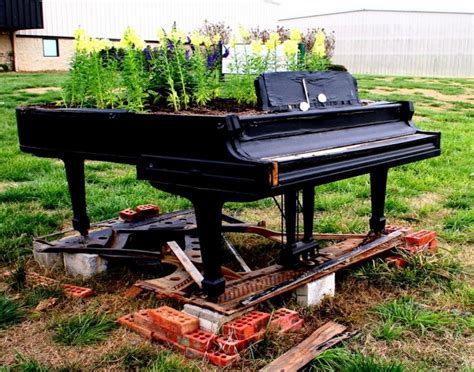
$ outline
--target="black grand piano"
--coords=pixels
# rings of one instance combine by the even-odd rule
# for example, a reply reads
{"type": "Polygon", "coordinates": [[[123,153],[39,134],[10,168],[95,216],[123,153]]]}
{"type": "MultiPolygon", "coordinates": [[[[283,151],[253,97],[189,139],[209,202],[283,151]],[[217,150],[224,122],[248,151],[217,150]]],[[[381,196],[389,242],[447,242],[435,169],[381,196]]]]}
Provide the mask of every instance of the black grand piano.
{"type": "Polygon", "coordinates": [[[42,157],[60,158],[64,161],[74,214],[73,227],[83,235],[87,235],[90,225],[86,210],[84,160],[88,159],[132,164],[137,167],[137,178],[149,181],[156,188],[188,198],[194,207],[204,272],[203,289],[211,298],[224,292],[225,284],[221,269],[222,207],[226,201],[251,201],[278,195],[284,195],[283,213],[286,229],[286,242],[282,250],[281,261],[288,265],[297,265],[301,256],[314,251],[318,244],[313,239],[314,187],[325,183],[370,173],[372,212],[370,228],[374,234],[381,232],[385,228],[384,207],[388,168],[440,155],[440,133],[420,131],[412,122],[414,111],[412,102],[387,102],[364,104],[360,101],[355,80],[348,72],[326,72],[280,72],[263,74],[256,81],[257,96],[262,113],[248,116],[233,114],[216,116],[143,113],[132,113],[120,110],[77,109],[22,107],[17,109],[18,132],[21,150],[42,157]],[[298,192],[302,192],[303,236],[297,234],[298,192]]]}

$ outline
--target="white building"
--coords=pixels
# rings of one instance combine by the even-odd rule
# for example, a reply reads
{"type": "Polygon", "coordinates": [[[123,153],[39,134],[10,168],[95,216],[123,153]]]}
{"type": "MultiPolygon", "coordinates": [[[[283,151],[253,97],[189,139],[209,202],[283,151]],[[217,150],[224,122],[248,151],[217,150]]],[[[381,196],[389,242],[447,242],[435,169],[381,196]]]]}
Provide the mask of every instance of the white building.
{"type": "Polygon", "coordinates": [[[335,31],[336,45],[333,62],[347,67],[350,72],[359,73],[393,75],[474,77],[474,13],[427,12],[413,11],[362,10],[280,19],[279,23],[291,27],[305,28],[310,27],[322,27],[329,31],[335,31]]]}
{"type": "Polygon", "coordinates": [[[422,11],[359,10],[324,14],[308,15],[307,2],[294,3],[288,0],[119,0],[0,0],[0,63],[15,67],[17,71],[67,70],[73,51],[73,32],[78,26],[84,27],[91,36],[120,40],[123,30],[128,26],[135,28],[141,37],[150,42],[155,40],[158,27],[170,28],[175,21],[179,29],[191,30],[201,26],[206,19],[211,22],[224,22],[237,31],[239,24],[248,27],[273,28],[278,24],[301,29],[319,27],[335,32],[336,44],[333,62],[344,65],[354,73],[425,76],[451,76],[474,77],[474,13],[436,12],[422,11]],[[19,2],[35,1],[43,4],[43,28],[26,30],[2,28],[2,2],[19,2]],[[287,18],[283,15],[296,13],[304,16],[287,18]]]}

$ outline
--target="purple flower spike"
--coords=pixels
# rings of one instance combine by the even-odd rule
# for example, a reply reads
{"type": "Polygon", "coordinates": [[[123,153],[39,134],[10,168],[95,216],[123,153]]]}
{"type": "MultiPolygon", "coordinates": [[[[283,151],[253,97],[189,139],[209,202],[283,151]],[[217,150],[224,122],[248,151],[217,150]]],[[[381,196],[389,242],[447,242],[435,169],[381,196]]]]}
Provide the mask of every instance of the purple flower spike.
{"type": "Polygon", "coordinates": [[[215,51],[208,56],[207,62],[207,66],[209,69],[213,67],[215,62],[216,62],[217,58],[217,54],[215,51]]]}
{"type": "Polygon", "coordinates": [[[186,60],[189,60],[190,58],[190,51],[188,50],[185,51],[185,56],[186,60]]]}
{"type": "Polygon", "coordinates": [[[145,59],[147,62],[151,60],[152,58],[151,49],[148,47],[147,47],[143,49],[143,51],[145,59]]]}
{"type": "Polygon", "coordinates": [[[222,55],[222,58],[226,58],[228,57],[230,53],[229,48],[228,48],[224,46],[224,51],[222,55]]]}
{"type": "Polygon", "coordinates": [[[174,45],[172,41],[168,39],[167,42],[167,46],[170,51],[173,51],[174,49],[174,45]]]}

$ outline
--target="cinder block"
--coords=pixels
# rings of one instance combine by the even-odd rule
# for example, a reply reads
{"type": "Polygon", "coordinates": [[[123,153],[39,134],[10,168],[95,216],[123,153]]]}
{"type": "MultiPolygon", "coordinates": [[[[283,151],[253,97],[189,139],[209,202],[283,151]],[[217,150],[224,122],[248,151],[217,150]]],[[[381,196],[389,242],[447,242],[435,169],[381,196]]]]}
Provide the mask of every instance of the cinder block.
{"type": "Polygon", "coordinates": [[[183,312],[195,317],[199,318],[199,328],[206,331],[213,333],[217,333],[222,328],[223,324],[236,317],[230,317],[208,309],[202,308],[198,306],[190,304],[185,304],[183,308],[183,312]]]}
{"type": "Polygon", "coordinates": [[[167,306],[163,306],[156,309],[148,310],[148,314],[156,325],[166,330],[174,333],[178,335],[182,335],[197,330],[199,327],[199,323],[198,318],[189,315],[183,312],[179,311],[167,306]]]}
{"type": "Polygon", "coordinates": [[[320,303],[325,296],[334,296],[335,292],[335,272],[324,277],[314,281],[306,284],[300,287],[296,291],[297,297],[297,301],[300,305],[307,306],[316,305],[320,303]]]}
{"type": "Polygon", "coordinates": [[[74,276],[79,276],[87,278],[107,270],[107,261],[98,255],[94,254],[75,254],[63,253],[64,263],[64,267],[68,273],[74,276]]]}
{"type": "Polygon", "coordinates": [[[33,255],[35,260],[39,265],[48,270],[55,270],[64,268],[63,257],[63,253],[45,253],[41,251],[45,248],[49,246],[47,245],[33,240],[33,255]]]}

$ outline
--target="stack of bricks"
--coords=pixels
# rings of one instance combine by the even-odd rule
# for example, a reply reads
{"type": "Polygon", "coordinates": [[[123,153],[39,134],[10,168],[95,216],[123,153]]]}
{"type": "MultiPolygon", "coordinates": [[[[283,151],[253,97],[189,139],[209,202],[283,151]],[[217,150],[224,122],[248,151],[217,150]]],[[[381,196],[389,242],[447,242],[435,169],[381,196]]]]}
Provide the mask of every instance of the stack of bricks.
{"type": "Polygon", "coordinates": [[[303,325],[303,321],[296,312],[284,308],[277,311],[272,315],[268,313],[257,311],[252,311],[223,325],[221,335],[206,331],[199,328],[199,318],[166,306],[158,308],[142,310],[120,318],[118,322],[122,325],[150,340],[154,340],[166,344],[183,353],[186,357],[207,360],[220,367],[225,367],[241,359],[239,353],[251,344],[262,340],[268,328],[282,333],[300,330],[303,325]]]}
{"type": "MultiPolygon", "coordinates": [[[[435,253],[438,246],[438,242],[436,232],[431,230],[421,230],[417,232],[413,232],[407,228],[399,228],[395,226],[388,225],[385,230],[386,234],[399,229],[404,234],[405,246],[400,248],[410,254],[422,252],[435,253]]],[[[385,261],[400,268],[407,266],[407,261],[400,255],[395,254],[385,257],[385,261]]]]}

